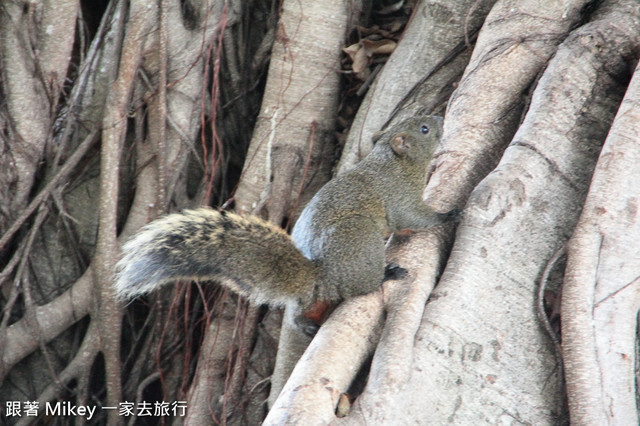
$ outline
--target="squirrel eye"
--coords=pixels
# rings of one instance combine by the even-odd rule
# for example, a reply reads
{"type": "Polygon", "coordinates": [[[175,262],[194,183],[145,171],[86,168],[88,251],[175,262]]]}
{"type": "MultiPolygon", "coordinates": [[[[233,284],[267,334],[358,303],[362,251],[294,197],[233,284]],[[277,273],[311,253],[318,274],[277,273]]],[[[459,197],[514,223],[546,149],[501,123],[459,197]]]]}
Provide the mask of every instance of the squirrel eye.
{"type": "Polygon", "coordinates": [[[422,125],[420,129],[420,132],[425,135],[429,133],[429,127],[426,125],[422,125]]]}

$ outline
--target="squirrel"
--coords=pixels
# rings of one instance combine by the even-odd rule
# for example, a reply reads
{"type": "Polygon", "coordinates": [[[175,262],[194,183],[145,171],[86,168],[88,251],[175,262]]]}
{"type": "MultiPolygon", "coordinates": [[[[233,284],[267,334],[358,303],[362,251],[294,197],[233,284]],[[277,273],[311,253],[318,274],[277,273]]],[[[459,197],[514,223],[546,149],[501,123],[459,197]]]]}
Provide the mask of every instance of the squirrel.
{"type": "Polygon", "coordinates": [[[296,310],[296,321],[305,333],[313,335],[331,307],[343,300],[374,291],[388,278],[403,276],[407,271],[394,264],[385,266],[385,236],[391,231],[425,229],[456,218],[458,212],[438,213],[422,201],[422,193],[426,182],[428,166],[442,135],[442,118],[434,116],[421,116],[407,119],[374,136],[375,145],[370,153],[351,170],[331,180],[318,191],[302,212],[290,236],[281,228],[255,216],[242,216],[229,212],[202,208],[169,215],[151,222],[123,246],[123,256],[116,266],[116,292],[121,299],[130,298],[150,292],[163,284],[180,279],[213,280],[255,303],[276,306],[292,305],[296,310]]]}

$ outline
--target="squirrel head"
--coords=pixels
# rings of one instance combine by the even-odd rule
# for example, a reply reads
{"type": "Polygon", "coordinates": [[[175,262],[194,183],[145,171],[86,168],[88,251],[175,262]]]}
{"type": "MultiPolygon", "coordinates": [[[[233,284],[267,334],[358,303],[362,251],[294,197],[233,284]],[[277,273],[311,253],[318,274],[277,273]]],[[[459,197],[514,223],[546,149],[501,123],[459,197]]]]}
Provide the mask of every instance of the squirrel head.
{"type": "Polygon", "coordinates": [[[438,144],[441,138],[443,129],[443,118],[436,116],[422,116],[418,117],[412,117],[402,121],[375,135],[374,140],[375,146],[379,149],[388,149],[389,146],[395,156],[415,161],[428,163],[431,159],[438,144]]]}

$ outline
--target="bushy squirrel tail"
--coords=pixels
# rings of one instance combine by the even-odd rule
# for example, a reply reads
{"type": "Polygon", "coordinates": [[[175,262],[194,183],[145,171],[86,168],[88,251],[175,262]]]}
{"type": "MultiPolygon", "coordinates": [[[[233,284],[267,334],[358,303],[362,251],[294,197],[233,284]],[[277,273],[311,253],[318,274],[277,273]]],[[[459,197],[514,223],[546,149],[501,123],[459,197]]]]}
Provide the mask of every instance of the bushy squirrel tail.
{"type": "Polygon", "coordinates": [[[312,300],[317,270],[313,262],[304,257],[284,230],[255,216],[241,216],[233,213],[204,208],[169,215],[149,223],[142,230],[123,246],[123,256],[117,266],[116,293],[122,298],[130,298],[153,291],[162,285],[179,279],[202,280],[213,280],[258,304],[283,305],[293,301],[306,305],[312,300]]]}

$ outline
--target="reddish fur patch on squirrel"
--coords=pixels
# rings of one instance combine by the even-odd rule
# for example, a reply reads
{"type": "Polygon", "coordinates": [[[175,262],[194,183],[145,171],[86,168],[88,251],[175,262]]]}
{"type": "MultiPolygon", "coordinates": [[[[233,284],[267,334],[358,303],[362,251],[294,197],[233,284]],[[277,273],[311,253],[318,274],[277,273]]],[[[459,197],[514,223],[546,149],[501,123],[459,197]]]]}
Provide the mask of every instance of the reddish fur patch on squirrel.
{"type": "Polygon", "coordinates": [[[323,323],[330,312],[334,306],[334,304],[330,302],[326,301],[317,301],[312,305],[310,309],[303,313],[302,316],[309,319],[313,321],[319,325],[323,323]]]}

